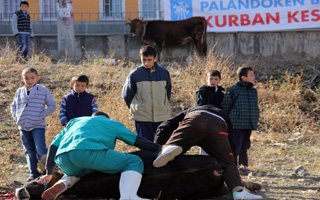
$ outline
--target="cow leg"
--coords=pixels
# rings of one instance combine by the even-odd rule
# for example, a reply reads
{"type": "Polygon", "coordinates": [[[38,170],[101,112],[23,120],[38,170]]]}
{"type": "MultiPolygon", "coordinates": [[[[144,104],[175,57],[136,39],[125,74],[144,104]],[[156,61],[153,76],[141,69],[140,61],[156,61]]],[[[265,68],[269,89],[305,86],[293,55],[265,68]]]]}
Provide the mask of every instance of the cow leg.
{"type": "Polygon", "coordinates": [[[158,45],[157,43],[156,50],[157,48],[158,58],[157,57],[158,62],[160,62],[160,58],[164,55],[160,55],[162,54],[162,49],[163,49],[162,45],[158,45]]]}
{"type": "Polygon", "coordinates": [[[192,35],[192,39],[193,39],[197,50],[200,56],[206,56],[207,51],[206,34],[206,25],[204,28],[202,24],[196,27],[192,35]]]}
{"type": "Polygon", "coordinates": [[[197,50],[200,56],[206,56],[207,48],[207,46],[206,41],[202,41],[202,40],[201,36],[200,38],[196,37],[195,39],[194,37],[194,42],[197,50]]]}

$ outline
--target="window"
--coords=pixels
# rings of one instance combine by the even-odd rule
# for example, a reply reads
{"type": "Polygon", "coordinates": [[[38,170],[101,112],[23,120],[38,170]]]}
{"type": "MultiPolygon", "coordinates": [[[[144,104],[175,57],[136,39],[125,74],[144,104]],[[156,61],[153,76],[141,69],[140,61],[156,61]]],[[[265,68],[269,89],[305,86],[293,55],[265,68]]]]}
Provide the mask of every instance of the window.
{"type": "Polygon", "coordinates": [[[40,10],[39,9],[40,15],[40,19],[43,20],[56,20],[57,4],[56,6],[57,1],[55,0],[39,0],[40,10]]]}
{"type": "Polygon", "coordinates": [[[21,0],[0,0],[0,19],[7,20],[11,19],[13,14],[15,13],[15,11],[19,10],[19,7],[21,0]]]}
{"type": "Polygon", "coordinates": [[[160,19],[162,18],[162,14],[160,10],[160,0],[139,0],[139,17],[145,19],[160,19]]]}
{"type": "Polygon", "coordinates": [[[124,19],[125,15],[124,12],[125,14],[125,0],[100,0],[100,4],[99,8],[100,14],[100,19],[120,20],[122,19],[124,19]]]}

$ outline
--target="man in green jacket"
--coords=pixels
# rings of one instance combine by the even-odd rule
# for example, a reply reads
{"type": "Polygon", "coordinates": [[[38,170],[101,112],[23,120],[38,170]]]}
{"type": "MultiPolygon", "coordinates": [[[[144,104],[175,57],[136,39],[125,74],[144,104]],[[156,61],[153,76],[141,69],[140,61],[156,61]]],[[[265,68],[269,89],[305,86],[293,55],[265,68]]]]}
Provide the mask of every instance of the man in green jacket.
{"type": "Polygon", "coordinates": [[[42,194],[42,199],[47,200],[51,200],[56,199],[59,195],[72,186],[83,176],[90,170],[100,171],[100,172],[113,174],[121,172],[119,187],[120,191],[120,199],[143,200],[136,195],[141,181],[143,170],[143,162],[138,156],[126,153],[119,152],[114,150],[117,138],[130,145],[134,145],[141,149],[153,151],[159,151],[160,145],[155,144],[139,137],[128,129],[120,122],[109,119],[107,114],[101,112],[97,112],[91,117],[81,117],[72,119],[67,125],[53,140],[49,149],[46,165],[46,175],[42,176],[38,182],[42,184],[46,184],[51,180],[54,167],[54,161],[63,171],[65,175],[62,179],[42,194]]]}
{"type": "Polygon", "coordinates": [[[248,162],[248,156],[247,152],[251,145],[250,137],[253,129],[254,131],[257,127],[259,117],[258,98],[257,91],[254,87],[255,81],[255,75],[253,69],[250,67],[240,67],[237,72],[239,78],[238,82],[227,90],[224,96],[222,104],[223,109],[228,113],[231,120],[232,125],[233,129],[230,135],[230,141],[233,152],[239,166],[243,165],[243,169],[248,170],[249,163],[248,162]]]}

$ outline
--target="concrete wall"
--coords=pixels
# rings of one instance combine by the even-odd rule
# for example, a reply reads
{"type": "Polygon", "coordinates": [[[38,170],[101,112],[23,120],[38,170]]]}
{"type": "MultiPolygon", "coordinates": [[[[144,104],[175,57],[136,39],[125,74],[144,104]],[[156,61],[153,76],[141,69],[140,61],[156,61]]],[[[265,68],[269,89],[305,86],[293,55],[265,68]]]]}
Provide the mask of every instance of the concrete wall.
{"type": "MultiPolygon", "coordinates": [[[[235,61],[245,63],[256,62],[278,64],[297,64],[308,63],[316,66],[320,66],[320,31],[307,31],[303,32],[278,32],[256,33],[208,33],[207,38],[208,49],[213,50],[217,53],[229,57],[235,61]]],[[[132,59],[139,59],[138,55],[139,49],[142,44],[140,39],[124,35],[110,35],[108,36],[76,36],[76,55],[77,59],[94,56],[100,57],[104,57],[112,55],[116,57],[124,57],[132,59]]],[[[43,36],[37,37],[33,40],[33,45],[36,52],[43,52],[57,59],[57,42],[55,36],[43,36]]],[[[186,57],[194,52],[194,45],[188,45],[183,47],[171,48],[164,48],[163,54],[163,58],[168,59],[186,57]]],[[[12,46],[14,42],[14,37],[0,37],[0,46],[5,46],[7,40],[12,46]]]]}

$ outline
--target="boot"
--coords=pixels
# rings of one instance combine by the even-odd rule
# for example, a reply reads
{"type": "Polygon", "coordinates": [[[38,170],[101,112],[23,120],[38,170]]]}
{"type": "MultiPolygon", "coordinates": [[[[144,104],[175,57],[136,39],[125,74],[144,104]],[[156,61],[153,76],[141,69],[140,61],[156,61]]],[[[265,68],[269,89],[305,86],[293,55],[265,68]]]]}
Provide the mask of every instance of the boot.
{"type": "Polygon", "coordinates": [[[243,187],[244,188],[240,191],[233,191],[232,196],[233,194],[233,199],[236,200],[248,200],[263,199],[263,197],[262,196],[253,194],[245,188],[243,187]]]}
{"type": "Polygon", "coordinates": [[[119,183],[120,196],[120,200],[147,200],[149,199],[139,198],[141,197],[137,196],[137,192],[141,182],[142,175],[139,173],[135,171],[124,171],[126,172],[122,172],[121,175],[119,183]]]}
{"type": "Polygon", "coordinates": [[[77,183],[80,178],[74,176],[70,176],[64,175],[62,178],[51,187],[43,192],[42,196],[42,200],[54,200],[58,198],[58,196],[68,189],[72,187],[75,183],[77,183]]]}
{"type": "Polygon", "coordinates": [[[165,166],[168,162],[172,160],[177,156],[181,154],[183,150],[182,147],[175,145],[166,145],[168,146],[164,146],[162,150],[160,152],[157,157],[153,162],[153,166],[158,168],[161,167],[165,166]]]}

